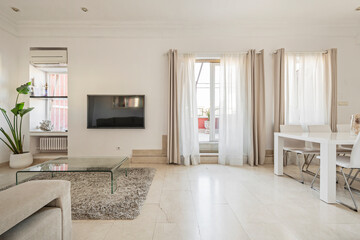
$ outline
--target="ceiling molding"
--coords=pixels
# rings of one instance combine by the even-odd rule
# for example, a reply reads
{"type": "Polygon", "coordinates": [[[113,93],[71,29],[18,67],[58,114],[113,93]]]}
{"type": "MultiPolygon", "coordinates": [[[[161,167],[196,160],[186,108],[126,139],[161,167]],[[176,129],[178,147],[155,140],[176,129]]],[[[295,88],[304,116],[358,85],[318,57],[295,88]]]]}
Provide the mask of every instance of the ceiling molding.
{"type": "Polygon", "coordinates": [[[306,35],[317,36],[342,37],[356,37],[359,33],[359,25],[313,25],[275,24],[229,25],[213,25],[173,24],[166,23],[130,22],[125,23],[103,22],[66,22],[51,22],[43,23],[29,22],[27,23],[22,23],[17,26],[19,37],[108,37],[131,38],[159,37],[164,38],[187,37],[213,37],[217,38],[228,37],[260,37],[283,36],[302,36],[306,35]]]}
{"type": "Polygon", "coordinates": [[[317,25],[281,23],[276,24],[262,23],[247,24],[207,25],[184,23],[152,22],[81,22],[57,22],[51,21],[43,22],[20,22],[16,23],[9,20],[0,10],[0,28],[15,36],[24,38],[31,37],[58,37],[79,38],[83,37],[90,38],[106,38],[110,37],[121,38],[163,38],[210,37],[214,38],[235,37],[264,37],[281,36],[292,37],[308,35],[323,37],[351,37],[358,38],[360,33],[358,24],[329,25],[317,25]]]}
{"type": "Polygon", "coordinates": [[[179,37],[196,37],[200,36],[221,37],[238,36],[242,37],[263,36],[293,36],[310,34],[314,36],[354,36],[360,33],[360,14],[354,10],[357,5],[353,1],[325,0],[311,2],[280,0],[234,1],[229,5],[215,2],[206,5],[187,0],[174,5],[162,0],[157,0],[144,4],[143,0],[134,0],[128,3],[117,0],[109,0],[104,4],[100,4],[98,0],[88,0],[86,6],[90,11],[85,14],[80,10],[84,5],[70,0],[66,0],[53,2],[41,0],[25,1],[15,1],[17,7],[22,10],[17,14],[10,9],[14,1],[8,0],[0,2],[0,28],[20,37],[179,37]],[[146,21],[150,19],[161,21],[159,22],[146,21]],[[140,18],[144,22],[137,22],[140,18]],[[135,22],[123,22],[127,20],[135,22]],[[98,21],[100,19],[108,21],[98,21]]]}

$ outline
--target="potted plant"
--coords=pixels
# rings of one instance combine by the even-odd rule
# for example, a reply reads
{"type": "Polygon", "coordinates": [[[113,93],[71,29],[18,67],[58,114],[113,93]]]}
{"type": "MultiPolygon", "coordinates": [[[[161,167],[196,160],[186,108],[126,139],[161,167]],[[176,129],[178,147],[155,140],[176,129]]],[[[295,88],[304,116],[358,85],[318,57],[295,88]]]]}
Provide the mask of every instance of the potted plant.
{"type": "Polygon", "coordinates": [[[32,154],[28,152],[24,152],[23,145],[24,141],[24,137],[22,134],[22,127],[23,117],[35,108],[24,108],[24,102],[17,103],[20,95],[25,95],[31,92],[30,85],[32,83],[28,82],[16,88],[17,94],[15,106],[11,111],[13,115],[13,121],[11,121],[5,109],[0,108],[0,110],[5,119],[9,129],[9,133],[7,133],[3,127],[0,127],[0,131],[3,135],[0,139],[11,151],[10,160],[9,164],[11,168],[19,168],[26,167],[32,164],[33,160],[32,154]]]}

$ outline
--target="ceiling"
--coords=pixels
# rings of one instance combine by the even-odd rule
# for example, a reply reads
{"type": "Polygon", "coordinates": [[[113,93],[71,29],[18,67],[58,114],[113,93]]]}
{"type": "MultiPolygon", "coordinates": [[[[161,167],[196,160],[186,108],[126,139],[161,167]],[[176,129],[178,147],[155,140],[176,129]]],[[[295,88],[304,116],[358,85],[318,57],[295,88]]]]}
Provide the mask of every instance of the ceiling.
{"type": "Polygon", "coordinates": [[[158,22],[192,24],[249,24],[253,23],[282,24],[290,23],[321,24],[334,24],[338,25],[347,24],[355,25],[360,23],[360,12],[356,12],[354,9],[360,6],[360,0],[102,0],[63,0],[59,1],[53,0],[0,0],[0,14],[8,20],[16,24],[28,23],[57,22],[87,22],[91,23],[98,22],[158,22]],[[16,13],[10,7],[20,8],[20,12],[16,13]],[[85,13],[81,11],[81,7],[86,7],[89,11],[85,13]]]}

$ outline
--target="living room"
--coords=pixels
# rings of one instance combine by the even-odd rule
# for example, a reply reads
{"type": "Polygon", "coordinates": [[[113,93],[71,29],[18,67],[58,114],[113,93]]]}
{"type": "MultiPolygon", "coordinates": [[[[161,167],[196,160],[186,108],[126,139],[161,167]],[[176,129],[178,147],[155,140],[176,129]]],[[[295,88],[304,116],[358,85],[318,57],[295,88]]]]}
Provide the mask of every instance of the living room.
{"type": "MultiPolygon", "coordinates": [[[[343,3],[337,1],[297,2],[260,0],[255,2],[239,1],[216,2],[116,1],[57,2],[16,0],[0,2],[0,107],[6,110],[12,125],[14,104],[18,93],[17,88],[30,81],[28,94],[20,94],[19,103],[24,101],[24,109],[34,107],[24,118],[18,139],[23,145],[22,150],[32,154],[32,163],[19,168],[10,168],[11,151],[6,144],[0,143],[0,199],[11,199],[9,191],[31,183],[30,188],[38,189],[32,178],[48,183],[62,181],[53,189],[70,187],[65,184],[71,181],[71,215],[58,231],[62,239],[340,239],[359,239],[360,214],[353,211],[359,201],[357,170],[344,169],[353,192],[347,190],[336,158],[342,156],[350,158],[352,146],[356,140],[356,116],[360,108],[357,91],[360,59],[359,10],[360,2],[354,0],[343,3]],[[58,64],[67,75],[67,92],[66,96],[67,126],[58,131],[34,129],[31,118],[38,129],[38,119],[55,121],[50,117],[41,117],[43,109],[34,103],[36,98],[55,97],[42,91],[36,92],[30,68],[45,68],[31,61],[33,50],[65,50],[66,61],[58,64]],[[144,127],[89,127],[89,96],[106,96],[125,100],[144,96],[143,113],[144,127]],[[287,103],[290,92],[281,86],[282,81],[291,82],[290,62],[294,54],[296,62],[296,71],[301,70],[301,58],[307,67],[316,56],[321,74],[303,77],[309,79],[321,79],[321,90],[325,91],[322,105],[316,108],[304,100],[305,116],[323,109],[329,109],[321,117],[311,121],[298,116],[298,122],[286,117],[300,111],[300,104],[287,103]],[[279,133],[281,125],[302,125],[303,129],[311,125],[329,125],[334,137],[303,135],[279,133]],[[231,96],[231,89],[239,89],[236,113],[248,119],[229,118],[226,106],[217,96],[231,96]],[[318,144],[317,152],[289,151],[289,157],[283,151],[287,140],[318,144]],[[55,138],[66,139],[66,151],[46,151],[40,147],[40,138],[55,138]],[[335,138],[337,145],[351,145],[349,152],[330,151],[320,153],[320,144],[328,143],[335,138]],[[223,83],[231,79],[225,70],[236,63],[239,76],[235,77],[233,88],[223,83]],[[57,161],[45,167],[52,174],[40,178],[36,176],[47,161],[57,161]],[[92,188],[104,193],[103,198],[88,200],[93,196],[92,188]],[[75,162],[81,159],[90,173],[84,173],[75,162]],[[208,93],[200,95],[197,84],[206,84],[208,93]],[[341,125],[347,125],[346,137],[338,133],[341,125]],[[101,164],[116,159],[115,169],[101,164]],[[73,181],[76,174],[93,178],[73,181]],[[104,179],[104,188],[95,182],[97,178],[104,179]],[[209,75],[205,75],[206,65],[218,67],[208,68],[209,75]],[[203,105],[199,96],[209,98],[203,105]],[[245,101],[251,108],[251,115],[244,105],[245,101]],[[107,199],[113,199],[110,205],[104,205],[107,199]],[[313,178],[319,168],[319,177],[313,178]],[[349,207],[335,202],[345,202],[349,207]],[[100,207],[104,212],[96,212],[100,207]]],[[[22,222],[40,209],[24,205],[29,215],[20,220],[9,210],[12,226],[0,228],[10,239],[26,239],[20,232],[30,231],[22,222]]],[[[302,94],[297,89],[296,99],[311,98],[311,87],[304,87],[302,94]]],[[[45,230],[32,239],[57,239],[58,234],[48,235],[45,230]]],[[[12,133],[5,118],[1,115],[0,126],[8,133],[12,133]]],[[[24,192],[36,202],[37,190],[33,193],[24,192]]],[[[1,202],[0,211],[10,207],[1,202]]],[[[120,111],[122,107],[113,106],[114,111],[120,111]]],[[[7,221],[2,219],[0,225],[7,221]]]]}

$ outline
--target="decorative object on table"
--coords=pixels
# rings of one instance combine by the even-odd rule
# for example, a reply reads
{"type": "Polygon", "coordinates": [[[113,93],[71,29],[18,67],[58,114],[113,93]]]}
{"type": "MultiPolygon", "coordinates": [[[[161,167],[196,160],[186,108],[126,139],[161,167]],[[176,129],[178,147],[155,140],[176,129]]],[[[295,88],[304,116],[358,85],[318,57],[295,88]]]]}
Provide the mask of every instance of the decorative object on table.
{"type": "MultiPolygon", "coordinates": [[[[56,180],[66,180],[71,182],[71,211],[73,220],[85,220],[89,219],[104,220],[133,220],[139,216],[141,208],[145,202],[149,190],[157,169],[149,168],[129,168],[127,177],[122,173],[117,179],[117,191],[111,194],[109,190],[109,185],[111,184],[108,180],[108,173],[74,173],[70,174],[66,173],[41,173],[30,179],[33,180],[43,180],[47,179],[56,180]]],[[[1,191],[11,187],[11,185],[0,190],[1,191]]]]}
{"type": "Polygon", "coordinates": [[[52,131],[54,129],[54,125],[52,124],[51,120],[42,120],[44,121],[40,122],[40,124],[39,128],[43,131],[52,131]]]}
{"type": "Polygon", "coordinates": [[[207,114],[208,120],[204,121],[205,133],[210,133],[210,109],[206,109],[205,112],[206,116],[207,114]]]}
{"type": "Polygon", "coordinates": [[[31,96],[34,96],[35,82],[35,78],[31,78],[31,94],[30,92],[31,96]]]}
{"type": "Polygon", "coordinates": [[[358,135],[360,131],[360,113],[356,114],[353,114],[351,117],[351,129],[350,133],[353,135],[358,135]]]}
{"type": "Polygon", "coordinates": [[[197,113],[198,117],[202,117],[203,115],[203,108],[197,108],[197,113]]]}
{"type": "Polygon", "coordinates": [[[24,108],[25,102],[18,102],[20,95],[28,95],[31,91],[31,81],[22,85],[15,90],[18,92],[15,103],[15,107],[11,111],[14,116],[12,123],[5,109],[1,108],[0,109],[1,112],[6,121],[10,131],[8,134],[1,126],[0,131],[4,137],[0,139],[11,151],[10,160],[9,164],[11,168],[19,168],[28,166],[32,164],[33,160],[32,154],[24,151],[23,146],[24,137],[22,133],[22,125],[23,117],[35,108],[24,108]]]}
{"type": "Polygon", "coordinates": [[[45,92],[44,96],[48,96],[48,83],[46,83],[45,86],[45,92]]]}

